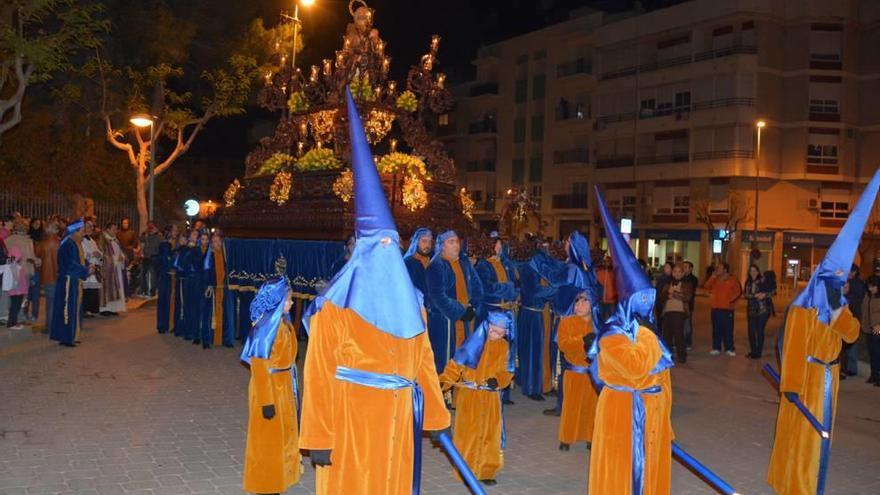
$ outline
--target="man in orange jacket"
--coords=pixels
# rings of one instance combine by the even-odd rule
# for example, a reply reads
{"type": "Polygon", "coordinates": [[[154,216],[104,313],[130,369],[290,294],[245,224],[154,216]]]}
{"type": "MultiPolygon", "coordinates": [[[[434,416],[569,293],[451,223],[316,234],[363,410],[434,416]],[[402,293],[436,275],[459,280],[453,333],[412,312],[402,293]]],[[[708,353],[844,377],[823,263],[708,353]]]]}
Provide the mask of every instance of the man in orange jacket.
{"type": "Polygon", "coordinates": [[[714,273],[705,284],[705,288],[711,292],[710,304],[711,308],[712,334],[712,350],[710,354],[714,356],[720,355],[722,350],[722,343],[727,356],[735,357],[734,332],[734,312],[736,301],[742,296],[742,290],[738,281],[729,274],[729,263],[723,262],[716,266],[714,273]]]}

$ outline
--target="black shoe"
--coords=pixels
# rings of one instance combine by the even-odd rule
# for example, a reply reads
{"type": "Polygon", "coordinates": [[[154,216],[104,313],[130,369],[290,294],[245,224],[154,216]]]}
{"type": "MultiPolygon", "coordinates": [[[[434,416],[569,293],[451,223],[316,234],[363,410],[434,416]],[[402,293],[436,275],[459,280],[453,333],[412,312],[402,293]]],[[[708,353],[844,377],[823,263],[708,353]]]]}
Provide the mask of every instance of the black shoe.
{"type": "Polygon", "coordinates": [[[555,389],[550,391],[543,395],[554,397],[558,395],[557,389],[556,391],[555,389]]]}
{"type": "Polygon", "coordinates": [[[853,376],[857,376],[858,374],[859,373],[855,373],[847,371],[845,373],[846,375],[851,377],[853,376]]]}
{"type": "Polygon", "coordinates": [[[878,382],[879,381],[877,376],[872,376],[874,375],[870,376],[869,377],[866,381],[867,384],[874,384],[878,382]]]}
{"type": "Polygon", "coordinates": [[[487,486],[495,486],[497,483],[498,482],[494,479],[486,479],[484,480],[480,480],[481,482],[482,483],[487,486]]]}
{"type": "Polygon", "coordinates": [[[208,350],[206,349],[210,349],[211,346],[209,344],[205,343],[203,344],[202,345],[203,349],[208,350]]]}
{"type": "Polygon", "coordinates": [[[550,408],[552,409],[547,409],[543,411],[543,414],[549,416],[553,416],[557,417],[561,415],[559,411],[555,408],[550,408]]]}
{"type": "Polygon", "coordinates": [[[839,378],[841,380],[845,380],[847,377],[848,376],[844,373],[840,373],[839,378]]]}
{"type": "Polygon", "coordinates": [[[66,347],[75,347],[75,344],[69,343],[60,342],[59,345],[66,347]]]}
{"type": "Polygon", "coordinates": [[[562,451],[566,451],[564,452],[570,451],[570,444],[564,443],[560,443],[559,446],[559,450],[562,451]]]}
{"type": "Polygon", "coordinates": [[[503,399],[503,404],[506,405],[514,405],[515,403],[515,402],[509,399],[505,399],[504,401],[503,399]]]}
{"type": "Polygon", "coordinates": [[[201,343],[200,340],[196,339],[193,339],[192,342],[193,345],[199,345],[201,343]]]}
{"type": "Polygon", "coordinates": [[[586,442],[586,446],[587,450],[591,450],[592,446],[591,442],[586,442]]]}
{"type": "Polygon", "coordinates": [[[234,348],[234,345],[232,344],[224,344],[224,347],[227,348],[234,348]]]}
{"type": "Polygon", "coordinates": [[[545,400],[543,396],[539,394],[534,394],[536,395],[532,395],[528,396],[531,400],[538,401],[543,401],[545,400]]]}

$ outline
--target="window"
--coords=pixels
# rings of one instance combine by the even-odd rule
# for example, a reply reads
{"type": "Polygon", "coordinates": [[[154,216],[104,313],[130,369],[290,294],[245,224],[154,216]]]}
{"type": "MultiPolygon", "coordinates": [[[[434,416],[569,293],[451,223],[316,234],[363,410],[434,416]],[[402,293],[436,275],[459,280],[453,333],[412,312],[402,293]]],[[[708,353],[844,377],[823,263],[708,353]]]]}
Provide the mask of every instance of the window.
{"type": "Polygon", "coordinates": [[[544,115],[539,115],[537,116],[533,116],[531,120],[531,141],[542,141],[544,136],[544,115]]]}
{"type": "Polygon", "coordinates": [[[606,193],[606,199],[609,209],[613,212],[618,213],[622,216],[631,218],[635,216],[637,201],[635,193],[635,189],[628,188],[622,189],[608,189],[606,193]]]}
{"type": "Polygon", "coordinates": [[[520,159],[515,159],[512,163],[512,185],[520,185],[523,183],[524,175],[524,160],[520,159]]]}
{"type": "Polygon", "coordinates": [[[530,158],[529,173],[529,182],[541,182],[543,174],[543,163],[541,155],[535,155],[530,158]]]}
{"type": "Polygon", "coordinates": [[[812,164],[838,164],[837,146],[828,144],[807,144],[807,163],[812,164]]]}
{"type": "Polygon", "coordinates": [[[812,28],[810,34],[810,52],[812,61],[829,62],[840,62],[842,49],[842,27],[838,25],[819,25],[812,28]]]}
{"type": "Polygon", "coordinates": [[[531,197],[536,200],[540,201],[542,194],[542,185],[533,185],[531,188],[531,197]]]}
{"type": "Polygon", "coordinates": [[[640,115],[642,118],[653,117],[655,112],[656,102],[654,98],[650,98],[641,100],[640,107],[640,115]]]}
{"type": "Polygon", "coordinates": [[[846,219],[848,216],[848,210],[849,206],[848,202],[826,201],[822,198],[820,210],[820,218],[846,219]]]}
{"type": "Polygon", "coordinates": [[[689,187],[685,186],[677,186],[675,187],[659,187],[655,188],[654,195],[655,213],[660,214],[665,214],[686,215],[689,213],[690,201],[690,194],[689,187]]]}
{"type": "Polygon", "coordinates": [[[729,213],[729,197],[728,192],[729,188],[729,184],[711,184],[709,187],[709,213],[724,214],[729,213]]]}
{"type": "Polygon", "coordinates": [[[675,93],[675,111],[688,111],[690,108],[691,98],[691,94],[689,90],[685,92],[679,92],[675,93]]]}
{"type": "Polygon", "coordinates": [[[473,201],[477,202],[482,202],[483,200],[483,191],[471,191],[469,195],[473,201]]]}
{"type": "Polygon", "coordinates": [[[810,113],[820,113],[835,114],[839,113],[839,104],[837,100],[810,99],[810,108],[809,106],[810,113]]]}
{"type": "Polygon", "coordinates": [[[588,182],[572,182],[572,194],[576,196],[586,196],[588,189],[588,182]]]}
{"type": "Polygon", "coordinates": [[[527,97],[527,79],[520,79],[515,82],[515,103],[522,103],[526,101],[527,97]]]}
{"type": "Polygon", "coordinates": [[[514,120],[514,134],[513,139],[514,143],[522,143],[525,141],[526,127],[526,123],[524,118],[518,118],[514,120]]]}
{"type": "Polygon", "coordinates": [[[532,100],[540,100],[545,97],[546,85],[546,76],[543,74],[533,77],[533,83],[532,100]]]}
{"type": "Polygon", "coordinates": [[[449,115],[447,114],[441,114],[438,118],[438,124],[441,126],[445,126],[449,125],[449,115]]]}

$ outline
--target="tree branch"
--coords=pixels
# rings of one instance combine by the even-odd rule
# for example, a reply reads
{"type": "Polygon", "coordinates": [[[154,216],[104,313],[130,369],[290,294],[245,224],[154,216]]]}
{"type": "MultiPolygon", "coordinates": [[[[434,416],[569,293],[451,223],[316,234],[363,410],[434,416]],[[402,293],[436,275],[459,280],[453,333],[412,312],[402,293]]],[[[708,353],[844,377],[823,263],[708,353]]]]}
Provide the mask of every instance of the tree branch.
{"type": "Polygon", "coordinates": [[[116,131],[112,128],[112,124],[109,115],[104,114],[104,117],[106,129],[106,135],[107,141],[117,149],[127,152],[131,165],[135,168],[137,168],[137,157],[131,144],[119,141],[116,136],[116,131]]]}
{"type": "MultiPolygon", "coordinates": [[[[213,115],[211,112],[207,112],[199,119],[193,122],[194,128],[188,137],[184,140],[184,130],[189,124],[182,126],[178,129],[177,143],[173,152],[160,164],[154,169],[153,176],[155,177],[160,175],[172,165],[177,159],[188,151],[196,137],[213,115]]],[[[151,179],[148,175],[147,180],[151,179]]]]}
{"type": "Polygon", "coordinates": [[[29,80],[36,67],[29,63],[25,68],[23,58],[20,54],[15,57],[14,73],[18,83],[15,92],[8,99],[0,100],[0,138],[7,131],[19,124],[22,118],[21,108],[26,88],[29,80]],[[12,109],[12,115],[7,119],[7,113],[12,109]]]}

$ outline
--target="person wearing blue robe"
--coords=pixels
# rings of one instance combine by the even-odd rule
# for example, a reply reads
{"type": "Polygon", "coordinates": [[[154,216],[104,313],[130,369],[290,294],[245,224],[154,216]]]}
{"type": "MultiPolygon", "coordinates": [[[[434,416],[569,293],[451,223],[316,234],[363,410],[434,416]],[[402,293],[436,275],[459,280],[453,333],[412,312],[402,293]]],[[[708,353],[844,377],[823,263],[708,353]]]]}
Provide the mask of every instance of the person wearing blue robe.
{"type": "Polygon", "coordinates": [[[430,229],[424,228],[419,228],[414,233],[404,257],[404,262],[410,277],[414,286],[424,294],[428,293],[427,292],[426,272],[431,260],[431,254],[433,250],[433,235],[430,229]]]}
{"type": "Polygon", "coordinates": [[[185,290],[188,273],[185,267],[187,266],[190,252],[188,245],[189,238],[194,234],[190,233],[179,238],[176,246],[172,252],[172,266],[175,273],[175,288],[173,292],[174,299],[173,306],[174,310],[172,315],[173,321],[173,328],[172,333],[177,337],[184,337],[185,333],[185,325],[184,320],[185,316],[184,301],[185,290]]]}
{"type": "Polygon", "coordinates": [[[531,258],[529,262],[522,265],[519,271],[521,302],[517,325],[517,347],[519,366],[516,380],[525,396],[537,401],[544,401],[543,393],[549,391],[544,371],[550,367],[549,356],[545,364],[545,338],[549,338],[549,329],[552,324],[550,305],[558,293],[560,277],[564,276],[559,262],[552,259],[544,250],[538,250],[531,258]]]}
{"type": "Polygon", "coordinates": [[[184,297],[185,311],[184,326],[186,339],[191,340],[193,345],[202,344],[201,331],[202,314],[204,307],[205,292],[207,288],[204,273],[204,265],[208,247],[208,233],[200,231],[194,246],[189,247],[189,255],[186,266],[188,274],[184,297]]]}
{"type": "Polygon", "coordinates": [[[446,364],[464,340],[472,331],[476,322],[481,321],[484,309],[482,302],[483,288],[479,278],[469,259],[462,252],[459,238],[455,232],[448,231],[438,236],[435,254],[427,270],[428,330],[438,373],[442,373],[446,364]],[[463,280],[464,287],[458,287],[463,280]]]}
{"type": "Polygon", "coordinates": [[[212,235],[209,247],[203,259],[203,285],[205,289],[202,303],[200,327],[200,338],[204,349],[216,345],[222,345],[228,348],[233,347],[234,337],[234,328],[233,317],[234,313],[233,298],[229,292],[226,281],[226,253],[220,232],[216,231],[212,235]],[[218,270],[218,261],[221,265],[218,270]]]}
{"type": "Polygon", "coordinates": [[[177,227],[172,225],[166,229],[165,238],[160,244],[157,256],[157,268],[158,273],[157,296],[157,329],[158,333],[163,334],[168,333],[171,328],[173,288],[173,258],[177,240],[177,227]]]}
{"type": "MultiPolygon", "coordinates": [[[[494,239],[493,246],[493,255],[479,260],[476,264],[475,268],[483,286],[483,300],[487,311],[515,311],[519,297],[518,280],[518,273],[515,265],[508,255],[508,246],[497,232],[491,232],[490,237],[494,239]]],[[[511,387],[505,387],[501,394],[503,404],[514,405],[511,396],[511,387]]],[[[511,332],[510,339],[511,352],[515,354],[516,350],[516,343],[511,332]]]]}
{"type": "Polygon", "coordinates": [[[50,339],[58,342],[62,346],[72,347],[79,343],[81,335],[81,297],[83,281],[94,271],[93,267],[85,265],[84,256],[80,243],[83,236],[84,221],[80,219],[68,225],[65,238],[60,243],[57,255],[57,276],[55,288],[55,302],[52,309],[53,314],[49,331],[50,339]]]}

